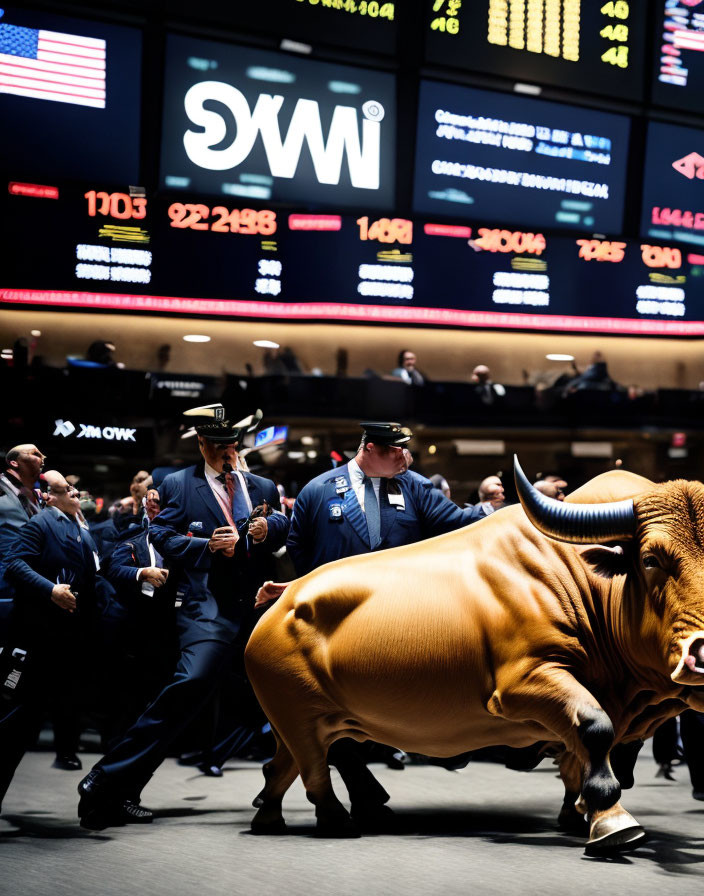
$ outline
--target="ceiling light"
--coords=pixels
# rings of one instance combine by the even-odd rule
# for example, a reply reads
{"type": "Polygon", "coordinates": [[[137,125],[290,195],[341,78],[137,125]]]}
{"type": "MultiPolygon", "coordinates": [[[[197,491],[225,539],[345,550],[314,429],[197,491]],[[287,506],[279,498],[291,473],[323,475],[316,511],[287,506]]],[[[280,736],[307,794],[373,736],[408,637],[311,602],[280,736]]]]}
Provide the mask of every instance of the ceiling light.
{"type": "Polygon", "coordinates": [[[41,330],[35,329],[34,329],[30,331],[30,335],[34,337],[39,337],[42,335],[41,330]]]}
{"type": "Polygon", "coordinates": [[[545,356],[547,360],[553,361],[570,362],[575,360],[574,356],[570,354],[558,353],[550,353],[545,356]]]}
{"type": "Polygon", "coordinates": [[[302,445],[313,445],[315,441],[313,437],[308,435],[304,435],[306,436],[302,436],[300,440],[302,445]]]}
{"type": "Polygon", "coordinates": [[[437,451],[437,446],[434,444],[432,444],[428,446],[428,452],[429,454],[434,455],[437,451]]]}
{"type": "Polygon", "coordinates": [[[263,339],[261,340],[255,340],[253,343],[255,346],[263,348],[277,349],[281,346],[276,342],[269,340],[263,339]]]}
{"type": "Polygon", "coordinates": [[[310,450],[306,452],[306,454],[309,459],[313,459],[317,458],[318,454],[319,453],[315,450],[310,450]]]}
{"type": "Polygon", "coordinates": [[[206,343],[211,341],[211,337],[206,335],[198,334],[188,334],[183,336],[183,340],[187,342],[196,343],[206,343]]]}

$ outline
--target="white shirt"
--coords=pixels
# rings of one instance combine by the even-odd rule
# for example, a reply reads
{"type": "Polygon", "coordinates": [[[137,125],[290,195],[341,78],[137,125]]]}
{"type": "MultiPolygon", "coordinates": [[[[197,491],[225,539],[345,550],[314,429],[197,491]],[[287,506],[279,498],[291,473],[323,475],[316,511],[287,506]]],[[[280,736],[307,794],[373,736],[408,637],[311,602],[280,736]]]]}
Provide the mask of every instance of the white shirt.
{"type": "Polygon", "coordinates": [[[367,477],[353,458],[348,465],[348,469],[350,485],[354,491],[362,510],[364,511],[365,485],[364,478],[370,478],[372,482],[377,499],[379,502],[380,484],[380,478],[378,477],[367,477]]]}
{"type": "MultiPolygon", "coordinates": [[[[219,504],[229,507],[230,501],[226,486],[223,482],[219,481],[217,477],[221,474],[206,462],[205,465],[205,472],[207,480],[219,504]]],[[[232,474],[238,478],[240,488],[247,504],[250,514],[252,510],[252,504],[244,478],[240,470],[234,469],[232,474]]]]}

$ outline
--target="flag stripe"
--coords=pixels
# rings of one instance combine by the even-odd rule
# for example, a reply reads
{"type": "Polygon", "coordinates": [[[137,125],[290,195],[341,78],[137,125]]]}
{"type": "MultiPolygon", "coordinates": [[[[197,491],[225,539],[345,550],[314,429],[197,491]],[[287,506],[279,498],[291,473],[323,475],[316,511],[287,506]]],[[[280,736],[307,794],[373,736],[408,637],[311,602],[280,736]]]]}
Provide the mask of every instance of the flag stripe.
{"type": "Polygon", "coordinates": [[[50,100],[100,108],[105,108],[105,102],[104,100],[79,96],[63,94],[53,91],[28,89],[4,84],[0,79],[0,93],[6,93],[14,95],[50,100]]]}
{"type": "Polygon", "coordinates": [[[51,51],[72,55],[81,56],[87,58],[105,60],[105,54],[104,50],[100,50],[81,47],[83,46],[39,39],[38,44],[39,50],[51,51]]]}
{"type": "Polygon", "coordinates": [[[75,64],[83,67],[101,71],[105,69],[105,60],[95,60],[88,57],[77,56],[70,54],[57,53],[44,51],[40,49],[37,54],[37,58],[56,63],[62,63],[68,65],[75,64]],[[82,60],[76,63],[75,60],[82,60]]]}
{"type": "Polygon", "coordinates": [[[56,86],[46,88],[52,92],[59,92],[74,96],[84,96],[99,99],[104,99],[106,95],[105,88],[87,88],[81,85],[71,85],[70,82],[52,80],[20,75],[10,74],[3,72],[1,77],[4,85],[32,88],[38,90],[42,88],[44,84],[51,84],[56,86]],[[65,90],[60,90],[60,88],[68,88],[65,90]],[[72,87],[76,88],[73,90],[69,89],[72,87]]]}
{"type": "Polygon", "coordinates": [[[30,69],[35,71],[69,75],[82,78],[96,86],[105,82],[104,73],[78,66],[70,66],[25,58],[0,53],[0,63],[9,68],[20,68],[30,69]]]}
{"type": "Polygon", "coordinates": [[[78,44],[87,47],[92,47],[105,49],[106,43],[104,39],[91,38],[78,35],[49,31],[41,29],[38,31],[39,39],[45,38],[51,40],[78,44]]]}
{"type": "Polygon", "coordinates": [[[36,78],[42,80],[54,80],[77,86],[98,89],[105,87],[105,79],[101,77],[87,77],[76,74],[72,71],[67,74],[63,67],[53,67],[49,68],[44,65],[27,65],[9,64],[5,62],[5,57],[0,54],[0,73],[7,75],[12,75],[36,78]]]}

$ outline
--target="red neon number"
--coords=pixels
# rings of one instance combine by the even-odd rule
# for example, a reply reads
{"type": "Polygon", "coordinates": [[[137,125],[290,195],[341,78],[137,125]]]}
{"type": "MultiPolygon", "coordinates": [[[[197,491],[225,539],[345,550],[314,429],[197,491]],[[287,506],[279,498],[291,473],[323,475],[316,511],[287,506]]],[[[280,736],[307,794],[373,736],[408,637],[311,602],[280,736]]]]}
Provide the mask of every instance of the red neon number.
{"type": "Polygon", "coordinates": [[[479,236],[476,240],[476,245],[485,250],[493,252],[512,253],[527,253],[539,255],[545,250],[546,244],[544,235],[540,233],[511,232],[507,230],[479,228],[479,236]]]}
{"type": "Polygon", "coordinates": [[[654,246],[643,244],[641,245],[642,259],[645,265],[651,268],[664,268],[677,269],[681,267],[682,263],[682,257],[681,252],[678,248],[654,246]]]}
{"type": "Polygon", "coordinates": [[[575,242],[580,246],[579,253],[579,257],[588,261],[607,261],[617,263],[622,261],[624,257],[626,242],[605,241],[585,239],[579,239],[575,242]]]}

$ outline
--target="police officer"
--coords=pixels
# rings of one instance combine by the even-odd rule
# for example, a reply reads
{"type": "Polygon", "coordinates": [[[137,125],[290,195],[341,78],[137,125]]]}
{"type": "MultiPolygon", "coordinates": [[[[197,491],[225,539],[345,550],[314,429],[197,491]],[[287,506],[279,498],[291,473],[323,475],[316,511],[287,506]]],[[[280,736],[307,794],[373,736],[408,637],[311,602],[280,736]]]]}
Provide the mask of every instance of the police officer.
{"type": "Polygon", "coordinates": [[[236,424],[226,419],[222,404],[186,411],[193,420],[202,458],[200,463],[167,476],[160,488],[163,509],[151,524],[151,539],[170,570],[170,576],[179,577],[183,601],[176,614],[181,651],[174,677],[121,740],[80,783],[78,812],[82,825],[94,830],[138,819],[124,815],[124,799],[137,801],[144,786],[166,756],[172,743],[214,694],[223,673],[241,653],[254,618],[254,600],[258,587],[273,574],[273,553],[283,545],[288,531],[288,519],[281,513],[278,491],[273,481],[239,470],[237,450],[246,432],[255,430],[262,412],[236,424]]]}
{"type": "Polygon", "coordinates": [[[412,543],[457,529],[478,519],[479,515],[474,507],[461,509],[435,488],[429,480],[410,470],[404,448],[412,436],[410,429],[394,422],[362,422],[363,435],[357,454],[347,465],[333,469],[315,478],[302,489],[295,503],[287,549],[299,576],[325,563],[342,558],[412,543]]]}

